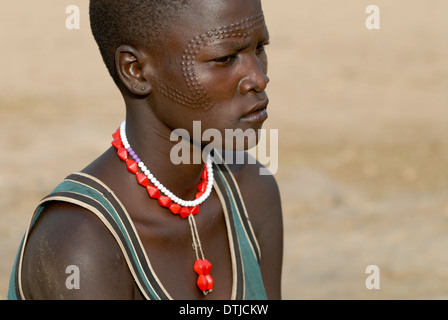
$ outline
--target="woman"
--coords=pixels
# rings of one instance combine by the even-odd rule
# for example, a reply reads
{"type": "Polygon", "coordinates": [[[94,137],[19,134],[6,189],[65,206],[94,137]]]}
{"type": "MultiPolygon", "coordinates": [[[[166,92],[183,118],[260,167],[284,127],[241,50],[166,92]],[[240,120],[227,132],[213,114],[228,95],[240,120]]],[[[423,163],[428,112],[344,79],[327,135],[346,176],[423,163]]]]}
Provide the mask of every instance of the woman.
{"type": "MultiPolygon", "coordinates": [[[[283,242],[280,197],[274,177],[259,175],[261,164],[250,164],[247,153],[243,163],[230,160],[238,150],[250,148],[267,116],[267,58],[264,49],[269,37],[259,0],[204,1],[196,0],[161,1],[145,0],[120,1],[90,0],[90,12],[92,31],[108,70],[123,96],[126,107],[126,120],[113,135],[112,146],[81,172],[70,176],[39,204],[18,256],[11,279],[9,299],[281,299],[280,289],[283,242]],[[173,165],[173,149],[180,141],[171,139],[173,131],[180,128],[194,138],[195,124],[200,123],[201,133],[212,129],[221,133],[223,139],[216,152],[206,152],[200,161],[173,165]],[[228,164],[223,163],[218,150],[228,145],[229,139],[240,141],[225,156],[228,164]],[[230,130],[253,134],[227,137],[225,131],[230,130]]],[[[196,152],[210,151],[210,140],[184,137],[193,160],[196,152]]]]}

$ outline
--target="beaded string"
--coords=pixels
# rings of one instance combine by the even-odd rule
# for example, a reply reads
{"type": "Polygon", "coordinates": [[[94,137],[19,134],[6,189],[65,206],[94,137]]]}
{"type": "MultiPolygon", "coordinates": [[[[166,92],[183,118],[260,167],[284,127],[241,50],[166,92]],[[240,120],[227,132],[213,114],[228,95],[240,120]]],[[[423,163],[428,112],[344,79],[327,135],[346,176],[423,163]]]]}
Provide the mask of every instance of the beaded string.
{"type": "Polygon", "coordinates": [[[213,288],[214,284],[214,280],[211,276],[210,273],[212,265],[207,259],[205,259],[195,220],[194,216],[192,215],[188,216],[193,242],[193,246],[196,256],[196,261],[194,265],[194,270],[199,276],[197,282],[198,287],[202,290],[204,296],[211,292],[213,288]]]}
{"type": "Polygon", "coordinates": [[[193,244],[194,252],[195,250],[197,260],[201,259],[203,260],[205,259],[197,228],[197,226],[193,214],[188,217],[189,220],[191,232],[192,234],[193,244]],[[199,248],[199,253],[198,251],[199,248]]]}
{"type": "Polygon", "coordinates": [[[199,191],[196,195],[196,200],[190,201],[183,200],[177,197],[157,180],[134,151],[130,145],[126,135],[126,121],[123,121],[119,129],[112,135],[115,140],[111,143],[117,150],[117,154],[121,160],[126,162],[128,171],[136,175],[138,183],[142,186],[147,188],[148,193],[151,198],[158,199],[159,205],[167,208],[174,214],[179,214],[184,219],[188,217],[196,259],[193,269],[198,275],[197,285],[205,296],[212,291],[214,284],[214,280],[210,273],[212,265],[204,256],[202,246],[194,217],[199,211],[199,206],[210,196],[214,181],[211,155],[209,154],[201,176],[202,181],[198,186],[199,191]],[[134,160],[129,160],[130,155],[134,160]],[[165,196],[160,195],[161,191],[165,196]],[[149,185],[151,181],[154,185],[149,185]],[[143,171],[143,175],[139,170],[143,171]]]}
{"type": "Polygon", "coordinates": [[[148,178],[159,190],[161,192],[168,197],[174,202],[184,207],[194,207],[203,203],[210,195],[213,187],[214,179],[212,167],[212,161],[210,153],[207,157],[206,166],[207,167],[208,181],[204,193],[198,198],[192,201],[183,200],[177,197],[157,180],[143,162],[137,155],[130,145],[126,133],[126,120],[121,123],[120,129],[120,134],[122,142],[124,147],[132,157],[139,167],[140,169],[148,178]]]}

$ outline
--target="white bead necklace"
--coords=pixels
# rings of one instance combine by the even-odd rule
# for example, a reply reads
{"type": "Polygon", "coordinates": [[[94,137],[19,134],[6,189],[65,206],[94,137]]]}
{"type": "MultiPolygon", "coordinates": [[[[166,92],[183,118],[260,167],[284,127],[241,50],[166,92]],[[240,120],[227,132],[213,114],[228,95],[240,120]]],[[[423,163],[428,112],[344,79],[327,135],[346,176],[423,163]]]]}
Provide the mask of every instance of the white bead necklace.
{"type": "Polygon", "coordinates": [[[210,195],[213,187],[214,179],[212,165],[212,159],[210,153],[207,157],[206,165],[208,178],[206,190],[198,199],[190,201],[181,199],[175,195],[158,181],[146,166],[141,159],[137,156],[135,152],[130,145],[126,135],[126,120],[120,125],[120,134],[122,142],[124,147],[133,158],[136,162],[142,172],[146,175],[153,185],[157,187],[160,192],[171,199],[171,201],[178,204],[183,207],[194,207],[199,205],[203,203],[210,195]]]}

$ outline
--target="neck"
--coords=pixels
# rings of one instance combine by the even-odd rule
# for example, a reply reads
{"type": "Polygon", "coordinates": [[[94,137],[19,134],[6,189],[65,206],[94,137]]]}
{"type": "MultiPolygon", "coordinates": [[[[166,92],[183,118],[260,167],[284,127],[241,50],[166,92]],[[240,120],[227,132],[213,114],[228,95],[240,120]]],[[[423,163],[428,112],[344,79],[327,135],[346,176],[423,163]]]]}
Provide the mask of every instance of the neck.
{"type": "MultiPolygon", "coordinates": [[[[127,108],[126,125],[126,132],[128,140],[133,149],[139,157],[157,179],[177,196],[184,199],[194,199],[197,188],[204,165],[201,158],[201,163],[193,162],[193,152],[201,152],[201,148],[184,139],[179,136],[173,135],[176,139],[170,140],[173,130],[158,119],[147,105],[132,105],[132,108],[127,108]],[[172,151],[180,142],[184,146],[182,150],[190,150],[190,161],[187,163],[173,164],[172,151]],[[138,112],[133,112],[133,110],[138,110],[138,112]]],[[[176,150],[173,154],[178,155],[176,150]]]]}

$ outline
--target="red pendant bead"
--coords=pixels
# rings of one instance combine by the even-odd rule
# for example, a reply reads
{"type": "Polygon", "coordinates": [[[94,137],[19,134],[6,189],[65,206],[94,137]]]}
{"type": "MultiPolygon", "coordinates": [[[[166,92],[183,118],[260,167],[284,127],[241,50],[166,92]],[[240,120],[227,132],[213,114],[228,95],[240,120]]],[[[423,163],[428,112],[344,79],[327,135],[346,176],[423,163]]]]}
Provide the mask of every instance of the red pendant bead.
{"type": "Polygon", "coordinates": [[[194,265],[194,270],[199,276],[197,282],[197,284],[201,291],[203,291],[205,295],[211,291],[212,291],[214,284],[214,280],[212,276],[210,274],[212,266],[212,264],[206,259],[201,260],[197,259],[194,265]]]}
{"type": "Polygon", "coordinates": [[[197,285],[201,291],[206,292],[207,290],[207,285],[208,283],[206,277],[203,275],[198,276],[197,285]]]}
{"type": "Polygon", "coordinates": [[[190,209],[190,213],[194,215],[197,215],[198,214],[200,209],[199,206],[194,206],[196,207],[191,207],[190,209]]]}
{"type": "Polygon", "coordinates": [[[204,194],[202,192],[198,192],[197,194],[196,192],[195,199],[201,198],[200,197],[204,194]]]}
{"type": "Polygon", "coordinates": [[[201,175],[201,179],[205,181],[208,180],[208,173],[206,168],[203,169],[205,170],[203,170],[201,175]]]}
{"type": "Polygon", "coordinates": [[[186,219],[190,214],[190,209],[187,207],[182,207],[181,212],[180,210],[180,215],[182,219],[186,219]]]}
{"type": "Polygon", "coordinates": [[[117,139],[113,141],[112,144],[118,151],[119,148],[123,148],[124,147],[122,142],[121,139],[117,139]]]}
{"type": "Polygon", "coordinates": [[[128,159],[126,162],[127,167],[129,172],[135,174],[138,172],[138,166],[136,162],[132,160],[128,159]]]}
{"type": "Polygon", "coordinates": [[[201,291],[203,291],[205,295],[206,294],[213,290],[214,283],[214,279],[209,275],[201,275],[198,277],[197,284],[201,291]]]}
{"type": "Polygon", "coordinates": [[[204,193],[206,191],[207,185],[207,181],[204,180],[200,183],[199,183],[198,187],[197,187],[200,192],[204,193]]]}
{"type": "Polygon", "coordinates": [[[212,266],[212,264],[206,259],[202,260],[196,260],[194,267],[195,272],[199,275],[206,275],[210,274],[212,266]]]}
{"type": "Polygon", "coordinates": [[[146,188],[149,186],[149,180],[146,175],[143,174],[139,172],[137,172],[136,176],[138,183],[142,186],[146,188]]]}
{"type": "Polygon", "coordinates": [[[169,207],[169,209],[172,213],[176,215],[180,213],[182,207],[178,204],[174,203],[169,207]]]}
{"type": "Polygon", "coordinates": [[[149,185],[147,188],[147,191],[150,197],[154,199],[158,199],[161,196],[159,191],[157,187],[153,185],[149,185]]]}
{"type": "Polygon", "coordinates": [[[196,260],[195,264],[194,265],[194,271],[199,275],[203,275],[205,270],[205,266],[203,260],[196,260]]]}
{"type": "Polygon", "coordinates": [[[206,259],[203,260],[205,271],[204,274],[210,274],[212,266],[212,264],[206,259]]]}
{"type": "Polygon", "coordinates": [[[118,155],[120,159],[124,161],[128,160],[128,152],[124,147],[120,147],[117,152],[118,155]]]}
{"type": "Polygon", "coordinates": [[[214,285],[214,281],[213,277],[209,274],[207,275],[205,275],[205,277],[207,281],[207,291],[212,291],[214,285]]]}
{"type": "Polygon", "coordinates": [[[113,132],[112,138],[113,136],[114,140],[120,139],[121,141],[120,129],[116,129],[118,130],[114,133],[113,132]]]}
{"type": "Polygon", "coordinates": [[[163,207],[169,208],[170,207],[172,202],[170,198],[166,196],[160,196],[158,199],[158,203],[163,207]]]}

